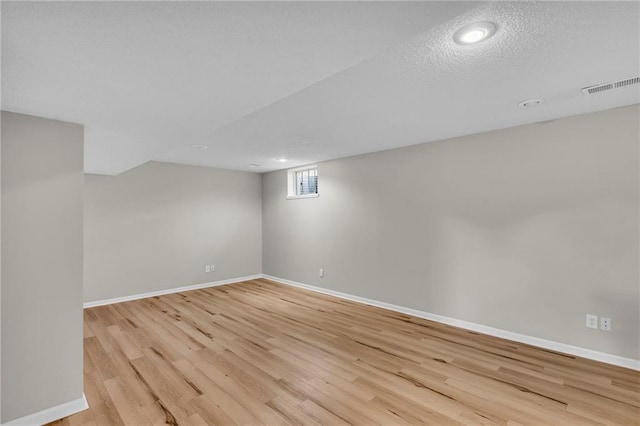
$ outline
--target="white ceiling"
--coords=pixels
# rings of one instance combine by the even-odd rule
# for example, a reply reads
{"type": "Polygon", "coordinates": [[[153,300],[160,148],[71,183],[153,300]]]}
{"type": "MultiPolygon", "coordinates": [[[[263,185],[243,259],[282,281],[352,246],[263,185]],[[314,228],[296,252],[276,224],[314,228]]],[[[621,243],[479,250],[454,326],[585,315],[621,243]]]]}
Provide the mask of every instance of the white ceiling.
{"type": "Polygon", "coordinates": [[[150,160],[158,160],[259,172],[589,112],[640,103],[640,85],[589,96],[581,95],[581,87],[640,75],[640,2],[163,2],[2,2],[2,109],[85,124],[85,172],[114,175],[150,160]],[[499,27],[494,37],[477,45],[459,46],[451,38],[458,28],[474,21],[492,21],[499,27]],[[529,98],[543,98],[547,101],[537,108],[521,109],[516,103],[529,98]],[[276,157],[288,157],[292,161],[278,164],[276,157]],[[208,149],[195,149],[193,145],[207,145],[208,149]]]}

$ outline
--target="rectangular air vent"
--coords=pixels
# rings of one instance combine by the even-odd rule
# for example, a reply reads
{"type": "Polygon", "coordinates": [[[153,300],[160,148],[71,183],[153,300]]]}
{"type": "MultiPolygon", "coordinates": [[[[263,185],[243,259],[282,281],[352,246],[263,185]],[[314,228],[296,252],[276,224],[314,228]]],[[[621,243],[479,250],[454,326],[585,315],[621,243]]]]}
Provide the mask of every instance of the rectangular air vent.
{"type": "Polygon", "coordinates": [[[640,84],[640,77],[634,77],[628,79],[612,82],[600,84],[583,88],[582,89],[582,93],[586,95],[590,95],[610,90],[629,86],[637,84],[640,84]]]}
{"type": "Polygon", "coordinates": [[[615,82],[615,88],[618,88],[630,85],[639,84],[640,82],[640,77],[634,77],[636,78],[632,78],[615,82]]]}

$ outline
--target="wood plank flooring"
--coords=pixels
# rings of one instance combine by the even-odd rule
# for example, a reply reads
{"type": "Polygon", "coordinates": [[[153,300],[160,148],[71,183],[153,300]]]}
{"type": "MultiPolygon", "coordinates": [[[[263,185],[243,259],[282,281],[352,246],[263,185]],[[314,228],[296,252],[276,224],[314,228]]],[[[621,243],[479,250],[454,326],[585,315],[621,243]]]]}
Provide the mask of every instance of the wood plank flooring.
{"type": "Polygon", "coordinates": [[[475,333],[394,312],[261,280],[247,282],[105,306],[85,310],[84,365],[85,393],[91,409],[61,420],[55,425],[101,425],[310,424],[353,424],[374,425],[433,424],[586,425],[599,424],[640,425],[640,373],[629,370],[475,333]]]}

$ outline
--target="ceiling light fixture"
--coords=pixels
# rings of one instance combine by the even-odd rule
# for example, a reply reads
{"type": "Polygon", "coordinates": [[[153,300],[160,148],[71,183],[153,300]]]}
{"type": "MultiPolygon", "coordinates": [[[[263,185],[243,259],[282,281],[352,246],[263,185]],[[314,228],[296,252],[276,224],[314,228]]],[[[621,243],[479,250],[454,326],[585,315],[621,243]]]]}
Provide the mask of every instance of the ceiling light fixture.
{"type": "Polygon", "coordinates": [[[535,107],[543,103],[544,99],[539,98],[535,98],[533,99],[529,99],[518,103],[518,106],[525,108],[530,108],[535,107]]]}
{"type": "Polygon", "coordinates": [[[478,22],[467,25],[456,32],[453,37],[456,44],[465,45],[474,44],[485,40],[491,37],[495,33],[497,28],[496,25],[490,22],[478,22]]]}
{"type": "Polygon", "coordinates": [[[280,157],[276,159],[276,161],[281,162],[287,162],[288,160],[289,159],[282,157],[280,157]]]}
{"type": "Polygon", "coordinates": [[[262,165],[258,164],[253,163],[248,166],[252,168],[261,167],[261,166],[262,165]]]}
{"type": "Polygon", "coordinates": [[[193,145],[193,148],[197,150],[201,150],[208,149],[208,146],[204,145],[193,145]]]}

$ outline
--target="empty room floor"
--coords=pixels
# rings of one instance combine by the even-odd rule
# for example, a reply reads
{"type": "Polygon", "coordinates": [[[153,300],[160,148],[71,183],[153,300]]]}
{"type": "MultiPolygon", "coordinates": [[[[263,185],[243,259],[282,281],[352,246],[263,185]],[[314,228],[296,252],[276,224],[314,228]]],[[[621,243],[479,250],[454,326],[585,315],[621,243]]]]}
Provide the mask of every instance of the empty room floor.
{"type": "Polygon", "coordinates": [[[229,424],[440,424],[608,424],[637,425],[640,418],[640,372],[625,369],[472,332],[398,313],[259,279],[246,282],[86,309],[84,325],[84,388],[90,409],[54,423],[58,425],[229,424]]]}

